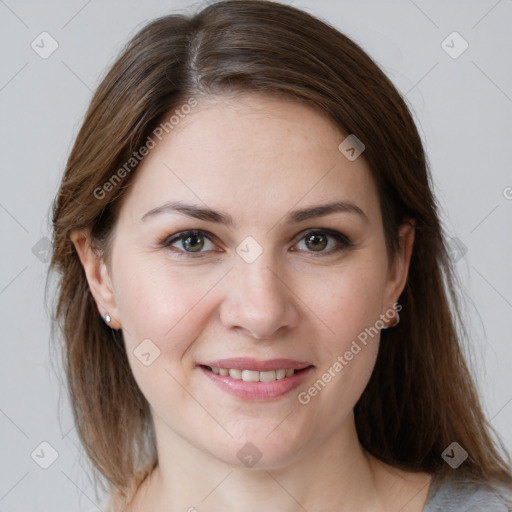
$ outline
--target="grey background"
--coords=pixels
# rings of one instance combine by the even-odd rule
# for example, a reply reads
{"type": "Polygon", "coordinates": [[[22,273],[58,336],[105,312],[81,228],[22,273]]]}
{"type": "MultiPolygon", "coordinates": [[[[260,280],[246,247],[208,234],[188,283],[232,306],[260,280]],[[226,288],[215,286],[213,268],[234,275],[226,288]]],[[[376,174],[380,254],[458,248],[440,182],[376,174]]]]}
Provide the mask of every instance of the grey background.
{"type": "MultiPolygon", "coordinates": [[[[92,92],[124,43],[149,19],[179,10],[186,13],[201,4],[184,1],[30,1],[0,0],[0,43],[2,63],[0,70],[1,148],[0,226],[2,234],[0,280],[1,341],[0,376],[0,512],[91,510],[102,499],[94,494],[60,380],[54,375],[49,347],[50,327],[44,303],[44,237],[49,236],[49,208],[92,92]],[[60,46],[48,59],[42,59],[30,46],[42,31],[48,31],[60,46]],[[48,469],[42,469],[30,456],[42,463],[50,461],[50,450],[38,447],[45,440],[55,449],[59,456],[48,469]]],[[[512,187],[510,147],[512,142],[512,0],[452,1],[437,0],[355,1],[302,0],[291,3],[327,20],[356,41],[382,66],[412,107],[428,154],[447,233],[458,240],[453,254],[461,247],[468,249],[457,265],[467,303],[466,316],[470,328],[474,370],[490,423],[497,429],[508,447],[512,447],[512,345],[510,324],[512,317],[512,187]],[[457,58],[450,57],[440,44],[455,30],[469,43],[468,49],[457,58]]],[[[447,39],[454,52],[462,46],[447,39]]]]}

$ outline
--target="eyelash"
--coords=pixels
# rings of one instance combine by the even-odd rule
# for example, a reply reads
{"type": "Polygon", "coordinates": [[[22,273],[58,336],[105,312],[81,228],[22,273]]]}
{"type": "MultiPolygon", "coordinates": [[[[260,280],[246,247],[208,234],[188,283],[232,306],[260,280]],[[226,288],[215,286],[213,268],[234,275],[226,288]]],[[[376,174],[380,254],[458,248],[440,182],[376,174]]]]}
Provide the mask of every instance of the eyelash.
{"type": "MultiPolygon", "coordinates": [[[[190,236],[201,236],[213,243],[214,236],[209,232],[201,230],[187,230],[165,238],[159,242],[159,246],[171,249],[180,257],[191,258],[196,258],[203,257],[207,251],[201,252],[189,252],[170,246],[174,243],[190,236]]],[[[320,229],[313,229],[308,231],[301,237],[297,243],[305,239],[308,235],[319,234],[326,235],[335,239],[339,245],[335,248],[328,251],[306,251],[316,257],[328,256],[346,249],[353,247],[353,242],[345,235],[334,230],[318,228],[320,229]]]]}

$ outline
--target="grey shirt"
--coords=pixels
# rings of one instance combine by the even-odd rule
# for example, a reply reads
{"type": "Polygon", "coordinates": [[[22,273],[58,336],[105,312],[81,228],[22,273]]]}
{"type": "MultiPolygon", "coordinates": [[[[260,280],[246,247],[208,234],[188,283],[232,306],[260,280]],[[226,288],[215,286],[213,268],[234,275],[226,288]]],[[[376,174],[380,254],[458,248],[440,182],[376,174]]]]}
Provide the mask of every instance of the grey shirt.
{"type": "Polygon", "coordinates": [[[502,487],[497,490],[493,489],[478,481],[466,478],[460,478],[457,474],[453,474],[442,480],[435,477],[433,478],[423,512],[512,512],[512,489],[505,489],[502,487]]]}

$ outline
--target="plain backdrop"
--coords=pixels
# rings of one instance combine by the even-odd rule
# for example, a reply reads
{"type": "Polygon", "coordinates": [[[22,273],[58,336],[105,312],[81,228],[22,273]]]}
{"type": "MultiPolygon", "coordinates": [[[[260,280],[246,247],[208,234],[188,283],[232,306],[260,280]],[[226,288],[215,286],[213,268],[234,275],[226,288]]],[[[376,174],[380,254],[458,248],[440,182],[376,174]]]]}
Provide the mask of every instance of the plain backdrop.
{"type": "MultiPolygon", "coordinates": [[[[147,0],[143,2],[90,0],[44,1],[0,0],[0,109],[1,113],[0,192],[1,264],[0,273],[1,348],[0,367],[0,512],[92,510],[102,499],[94,493],[73,424],[66,395],[50,364],[50,324],[44,304],[44,287],[48,253],[49,211],[68,155],[93,91],[128,39],[150,19],[173,12],[190,12],[201,6],[199,2],[147,0]],[[46,37],[45,52],[58,43],[56,50],[46,58],[41,57],[41,38],[46,37]]],[[[414,114],[427,151],[444,225],[450,238],[467,305],[466,316],[471,335],[474,370],[490,424],[498,430],[507,446],[512,447],[512,337],[512,182],[511,161],[512,129],[512,0],[453,1],[435,0],[358,1],[354,0],[303,0],[288,2],[326,20],[360,44],[373,57],[403,93],[414,114]]]]}

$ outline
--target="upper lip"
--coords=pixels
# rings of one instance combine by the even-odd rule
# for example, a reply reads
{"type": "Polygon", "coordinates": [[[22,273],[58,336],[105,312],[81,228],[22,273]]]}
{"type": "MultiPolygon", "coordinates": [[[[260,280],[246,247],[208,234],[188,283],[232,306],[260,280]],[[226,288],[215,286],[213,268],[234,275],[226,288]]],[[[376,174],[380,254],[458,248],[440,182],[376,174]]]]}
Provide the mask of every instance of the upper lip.
{"type": "Polygon", "coordinates": [[[307,362],[302,362],[290,359],[280,358],[281,359],[259,360],[252,358],[230,358],[228,359],[223,359],[202,363],[203,366],[230,369],[248,370],[255,371],[268,371],[282,369],[294,369],[299,370],[313,365],[307,362]]]}

